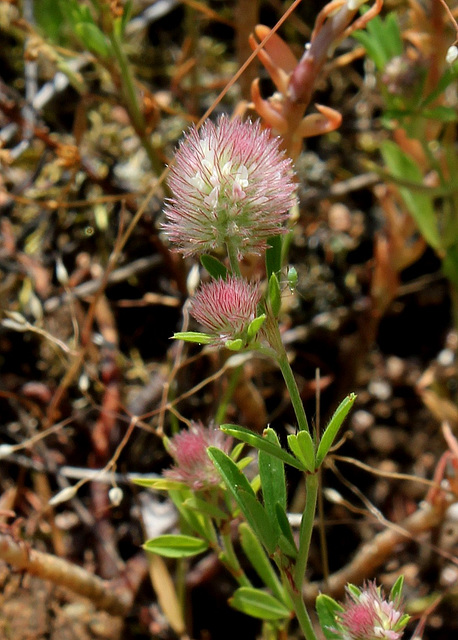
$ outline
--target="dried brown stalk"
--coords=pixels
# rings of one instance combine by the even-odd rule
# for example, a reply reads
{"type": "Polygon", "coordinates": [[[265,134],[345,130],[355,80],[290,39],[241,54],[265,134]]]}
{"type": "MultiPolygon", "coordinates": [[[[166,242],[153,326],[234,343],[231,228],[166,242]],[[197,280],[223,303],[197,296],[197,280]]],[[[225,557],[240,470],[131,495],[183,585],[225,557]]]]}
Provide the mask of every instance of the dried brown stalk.
{"type": "Polygon", "coordinates": [[[16,541],[10,534],[0,533],[0,559],[18,569],[45,580],[49,580],[55,584],[68,588],[72,591],[91,600],[94,606],[116,616],[123,616],[127,614],[132,604],[132,593],[125,589],[119,592],[114,591],[108,583],[84,569],[61,558],[56,557],[50,554],[31,549],[27,544],[21,541],[16,541]]]}

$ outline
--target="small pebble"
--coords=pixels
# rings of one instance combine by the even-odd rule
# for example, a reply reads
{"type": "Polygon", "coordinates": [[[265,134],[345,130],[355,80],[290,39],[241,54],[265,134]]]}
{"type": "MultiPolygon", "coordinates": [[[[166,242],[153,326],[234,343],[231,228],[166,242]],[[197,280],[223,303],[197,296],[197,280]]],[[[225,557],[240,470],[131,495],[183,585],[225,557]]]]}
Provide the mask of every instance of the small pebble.
{"type": "Polygon", "coordinates": [[[437,357],[437,361],[441,366],[446,367],[450,366],[454,363],[455,357],[453,350],[449,349],[445,348],[447,349],[444,349],[439,353],[437,357]]]}
{"type": "Polygon", "coordinates": [[[396,356],[389,356],[386,361],[386,368],[388,377],[393,381],[399,381],[402,377],[405,370],[405,365],[404,361],[400,358],[396,356]]]}
{"type": "Polygon", "coordinates": [[[369,383],[368,388],[369,393],[378,400],[382,401],[386,401],[391,397],[392,393],[392,388],[390,384],[385,380],[374,380],[369,383]]]}
{"type": "Polygon", "coordinates": [[[373,415],[367,411],[361,409],[355,412],[352,417],[352,426],[355,432],[359,434],[363,433],[373,426],[375,422],[373,415]]]}

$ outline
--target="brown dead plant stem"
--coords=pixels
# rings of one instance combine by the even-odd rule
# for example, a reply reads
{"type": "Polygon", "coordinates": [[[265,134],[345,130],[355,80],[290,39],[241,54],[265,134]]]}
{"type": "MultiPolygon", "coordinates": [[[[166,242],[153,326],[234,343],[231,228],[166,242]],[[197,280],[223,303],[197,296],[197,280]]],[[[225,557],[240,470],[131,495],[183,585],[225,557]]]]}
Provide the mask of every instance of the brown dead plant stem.
{"type": "Polygon", "coordinates": [[[94,606],[116,616],[123,616],[127,614],[132,604],[133,593],[125,588],[116,592],[109,583],[90,573],[84,569],[61,558],[56,557],[50,554],[31,549],[27,544],[21,541],[17,541],[10,535],[0,532],[0,559],[9,564],[16,569],[38,577],[44,580],[49,580],[57,585],[69,588],[73,592],[90,599],[94,606]]]}

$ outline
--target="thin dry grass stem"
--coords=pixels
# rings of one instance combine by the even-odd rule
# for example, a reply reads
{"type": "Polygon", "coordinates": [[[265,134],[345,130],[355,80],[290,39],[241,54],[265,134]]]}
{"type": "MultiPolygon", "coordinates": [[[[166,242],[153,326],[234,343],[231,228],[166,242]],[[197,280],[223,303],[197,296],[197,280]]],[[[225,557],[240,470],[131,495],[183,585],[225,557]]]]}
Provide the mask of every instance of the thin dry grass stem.
{"type": "Polygon", "coordinates": [[[439,0],[448,16],[455,30],[455,34],[456,36],[455,40],[453,44],[454,44],[458,43],[458,24],[457,20],[456,20],[453,12],[444,0],[439,0]]]}
{"type": "Polygon", "coordinates": [[[110,204],[115,203],[122,202],[133,196],[138,195],[134,192],[125,193],[117,195],[107,195],[95,197],[87,200],[69,200],[65,202],[59,202],[54,199],[41,200],[29,198],[13,193],[10,191],[6,192],[5,188],[1,186],[0,191],[2,193],[6,193],[10,199],[19,204],[27,206],[36,206],[42,209],[48,209],[52,211],[59,209],[69,209],[94,207],[99,204],[110,203],[110,204]]]}
{"type": "Polygon", "coordinates": [[[18,570],[24,571],[41,579],[50,581],[57,585],[69,588],[73,592],[90,599],[94,606],[117,616],[122,616],[127,614],[132,604],[132,594],[126,590],[118,593],[112,590],[106,582],[76,565],[63,559],[50,554],[31,549],[26,543],[14,540],[11,535],[0,533],[0,558],[18,570]]]}
{"type": "Polygon", "coordinates": [[[114,268],[121,254],[124,236],[122,235],[124,218],[121,216],[120,224],[118,228],[118,232],[114,248],[102,277],[98,290],[94,292],[94,296],[91,302],[82,327],[80,336],[80,349],[70,364],[47,409],[45,426],[53,422],[59,407],[68,387],[77,375],[82,365],[85,356],[91,344],[90,339],[90,335],[96,313],[97,305],[107,286],[110,274],[114,268]]]}
{"type": "Polygon", "coordinates": [[[323,105],[315,105],[318,112],[304,116],[313,94],[317,78],[322,75],[324,65],[327,61],[329,50],[356,29],[362,28],[375,16],[379,13],[383,5],[383,0],[376,0],[371,8],[362,16],[355,19],[357,8],[349,8],[346,0],[333,0],[324,7],[317,17],[310,43],[301,59],[297,61],[289,46],[277,36],[273,37],[268,46],[266,39],[271,33],[267,26],[258,25],[255,30],[256,36],[263,41],[258,45],[254,36],[249,40],[254,52],[259,51],[258,55],[277,88],[277,92],[267,100],[262,98],[258,78],[253,82],[251,94],[254,108],[261,117],[265,126],[270,127],[276,135],[282,136],[284,147],[291,158],[296,159],[300,152],[304,138],[331,132],[340,126],[342,118],[339,112],[323,105]]]}
{"type": "MultiPolygon", "coordinates": [[[[175,353],[172,366],[168,378],[164,385],[159,411],[158,410],[159,415],[157,432],[159,436],[164,435],[164,429],[165,413],[167,410],[169,392],[174,379],[179,369],[180,369],[184,351],[185,343],[181,341],[179,341],[174,344],[174,349],[175,353]]],[[[182,329],[186,331],[189,324],[189,299],[184,305],[182,311],[183,318],[182,329]]]]}
{"type": "Polygon", "coordinates": [[[139,419],[134,415],[130,420],[127,429],[110,460],[101,469],[97,469],[93,474],[86,477],[81,478],[75,485],[67,487],[62,491],[57,494],[51,499],[50,504],[54,505],[72,498],[76,495],[80,488],[87,483],[96,480],[99,475],[102,476],[110,471],[115,471],[117,461],[128,442],[132,434],[134,429],[137,425],[139,419]],[[61,495],[63,499],[59,499],[61,495]]]}
{"type": "Polygon", "coordinates": [[[212,104],[207,110],[196,125],[197,130],[201,126],[213,111],[230,89],[238,80],[258,54],[258,53],[266,44],[272,36],[286,20],[289,16],[296,8],[302,0],[295,0],[272,29],[255,48],[247,60],[227,84],[212,104]]]}
{"type": "Polygon", "coordinates": [[[76,419],[72,416],[54,425],[53,425],[29,438],[16,445],[11,445],[10,453],[19,451],[23,449],[27,449],[31,447],[38,442],[44,439],[50,435],[56,433],[60,431],[66,426],[72,423],[76,419]]]}
{"type": "Polygon", "coordinates": [[[410,540],[417,540],[421,534],[431,531],[443,521],[446,510],[450,506],[450,502],[436,505],[425,503],[414,513],[396,525],[390,524],[389,528],[378,534],[374,538],[357,549],[354,557],[346,566],[329,576],[326,587],[322,582],[309,583],[304,589],[304,597],[307,603],[313,604],[316,598],[320,592],[326,590],[326,593],[336,598],[342,597],[347,583],[360,584],[366,579],[370,578],[383,563],[390,558],[394,550],[398,545],[410,540]]]}
{"type": "Polygon", "coordinates": [[[410,482],[414,482],[433,488],[440,489],[440,485],[433,481],[410,474],[406,474],[397,472],[383,471],[370,466],[354,458],[337,455],[334,454],[330,459],[347,463],[360,468],[373,475],[385,478],[389,478],[395,480],[405,480],[410,482]]]}

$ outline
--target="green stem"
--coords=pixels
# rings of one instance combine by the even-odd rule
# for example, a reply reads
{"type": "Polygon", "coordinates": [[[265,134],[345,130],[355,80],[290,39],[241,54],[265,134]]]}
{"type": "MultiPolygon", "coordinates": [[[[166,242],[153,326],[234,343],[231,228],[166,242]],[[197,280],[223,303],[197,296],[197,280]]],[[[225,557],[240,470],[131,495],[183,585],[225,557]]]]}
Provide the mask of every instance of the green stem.
{"type": "Polygon", "coordinates": [[[232,273],[233,276],[241,277],[241,275],[238,258],[237,257],[237,252],[235,246],[230,240],[226,241],[226,246],[232,273]]]}
{"type": "Polygon", "coordinates": [[[292,601],[298,622],[305,636],[306,640],[318,640],[312,625],[311,620],[304,603],[302,593],[294,588],[288,580],[286,580],[287,589],[292,601]]]}
{"type": "Polygon", "coordinates": [[[140,107],[132,76],[127,59],[118,36],[113,28],[109,35],[114,55],[119,66],[121,78],[123,95],[132,125],[138,135],[151,163],[153,170],[159,175],[164,168],[151,144],[146,132],[146,125],[142,111],[140,107]]]}
{"type": "Polygon", "coordinates": [[[318,473],[306,475],[306,503],[302,518],[300,532],[299,548],[294,570],[294,582],[300,594],[301,593],[308,559],[316,509],[319,483],[318,473]]]}
{"type": "Polygon", "coordinates": [[[289,363],[287,354],[282,341],[277,319],[268,310],[264,328],[270,346],[275,354],[274,358],[277,362],[280,368],[291,399],[298,424],[300,430],[307,430],[310,434],[310,430],[300,394],[293,372],[289,363]]]}
{"type": "Polygon", "coordinates": [[[251,587],[252,585],[242,568],[235,553],[230,533],[222,533],[221,539],[222,543],[223,551],[220,555],[220,561],[224,564],[231,574],[237,581],[240,586],[251,587]]]}
{"type": "Polygon", "coordinates": [[[298,424],[300,430],[306,430],[310,433],[309,426],[300,394],[296,381],[287,357],[286,352],[282,344],[282,353],[277,353],[277,361],[280,368],[288,390],[294,410],[298,424]]]}

